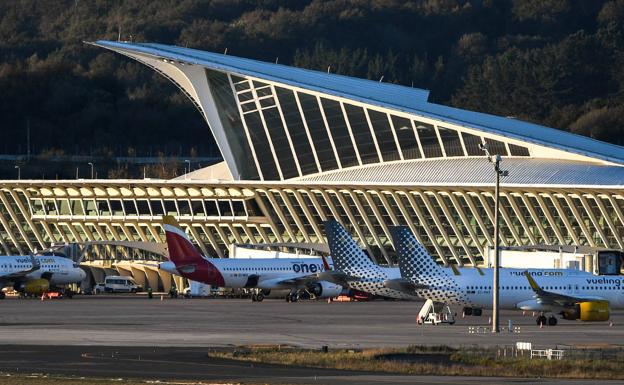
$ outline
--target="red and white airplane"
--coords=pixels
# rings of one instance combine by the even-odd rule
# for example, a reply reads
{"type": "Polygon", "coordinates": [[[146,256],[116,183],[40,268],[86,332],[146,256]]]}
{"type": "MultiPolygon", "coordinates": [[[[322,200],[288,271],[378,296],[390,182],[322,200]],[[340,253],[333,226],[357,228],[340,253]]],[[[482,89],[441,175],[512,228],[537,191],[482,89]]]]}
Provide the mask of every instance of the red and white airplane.
{"type": "Polygon", "coordinates": [[[170,260],[160,264],[159,268],[170,273],[182,276],[191,280],[219,287],[258,289],[252,297],[252,301],[262,301],[271,290],[290,289],[287,301],[297,301],[300,291],[305,290],[319,298],[331,298],[340,295],[344,289],[340,285],[322,280],[319,275],[330,268],[329,264],[322,258],[258,258],[248,259],[208,258],[201,255],[172,216],[164,216],[163,220],[170,260]]]}

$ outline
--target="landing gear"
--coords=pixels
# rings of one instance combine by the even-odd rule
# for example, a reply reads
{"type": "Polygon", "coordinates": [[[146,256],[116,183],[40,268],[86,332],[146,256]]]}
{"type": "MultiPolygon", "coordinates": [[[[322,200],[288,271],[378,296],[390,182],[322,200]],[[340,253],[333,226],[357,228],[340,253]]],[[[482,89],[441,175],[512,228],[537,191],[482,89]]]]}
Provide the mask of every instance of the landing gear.
{"type": "Polygon", "coordinates": [[[547,317],[543,314],[540,314],[536,319],[536,324],[539,326],[547,326],[545,325],[552,326],[556,326],[558,322],[558,319],[553,315],[547,317]]]}
{"type": "Polygon", "coordinates": [[[252,302],[261,302],[264,300],[265,296],[264,292],[262,290],[258,289],[254,289],[251,296],[252,302]]]}
{"type": "Polygon", "coordinates": [[[286,302],[297,302],[299,299],[299,295],[298,290],[292,290],[287,294],[286,298],[286,302]]]}

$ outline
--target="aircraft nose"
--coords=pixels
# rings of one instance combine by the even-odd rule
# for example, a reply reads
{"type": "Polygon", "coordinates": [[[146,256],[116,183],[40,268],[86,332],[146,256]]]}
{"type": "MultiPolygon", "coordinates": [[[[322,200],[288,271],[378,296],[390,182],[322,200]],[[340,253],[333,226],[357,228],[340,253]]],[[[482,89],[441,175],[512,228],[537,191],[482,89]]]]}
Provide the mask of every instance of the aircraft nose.
{"type": "Polygon", "coordinates": [[[87,275],[85,271],[83,269],[79,269],[79,277],[81,281],[85,279],[86,279],[87,275]]]}

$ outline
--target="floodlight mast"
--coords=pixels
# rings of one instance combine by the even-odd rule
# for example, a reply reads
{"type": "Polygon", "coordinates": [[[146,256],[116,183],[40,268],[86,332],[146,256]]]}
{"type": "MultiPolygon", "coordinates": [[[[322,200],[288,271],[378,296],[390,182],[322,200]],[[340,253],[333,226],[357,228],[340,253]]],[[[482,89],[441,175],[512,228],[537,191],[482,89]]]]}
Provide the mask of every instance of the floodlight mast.
{"type": "Polygon", "coordinates": [[[496,176],[495,181],[495,202],[494,235],[494,247],[495,253],[493,271],[493,298],[492,333],[500,333],[499,304],[499,264],[500,260],[499,243],[499,209],[500,187],[500,176],[507,176],[509,171],[502,171],[500,168],[500,162],[502,161],[502,157],[498,154],[492,156],[489,151],[487,144],[480,144],[479,148],[484,151],[489,162],[493,164],[496,176]]]}

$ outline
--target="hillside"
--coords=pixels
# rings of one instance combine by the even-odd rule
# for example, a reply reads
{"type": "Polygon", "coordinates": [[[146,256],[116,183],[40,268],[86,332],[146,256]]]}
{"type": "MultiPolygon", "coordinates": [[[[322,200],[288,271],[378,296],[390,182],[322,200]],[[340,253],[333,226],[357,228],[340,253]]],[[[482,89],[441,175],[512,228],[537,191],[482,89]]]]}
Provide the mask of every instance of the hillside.
{"type": "Polygon", "coordinates": [[[127,0],[111,1],[59,0],[51,1],[19,0],[0,2],[0,154],[26,154],[29,137],[31,154],[107,156],[219,156],[204,120],[178,90],[153,71],[118,55],[83,44],[84,40],[107,39],[157,42],[190,47],[275,62],[343,74],[431,89],[431,101],[531,121],[624,145],[624,0],[427,0],[415,1],[381,0],[276,1],[226,0],[127,0]]]}

